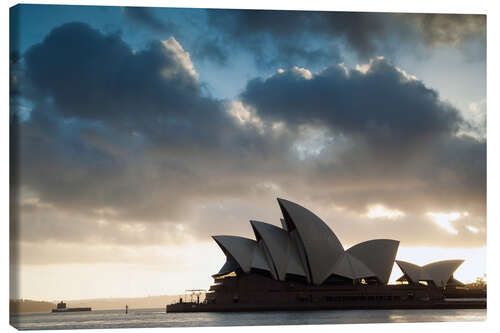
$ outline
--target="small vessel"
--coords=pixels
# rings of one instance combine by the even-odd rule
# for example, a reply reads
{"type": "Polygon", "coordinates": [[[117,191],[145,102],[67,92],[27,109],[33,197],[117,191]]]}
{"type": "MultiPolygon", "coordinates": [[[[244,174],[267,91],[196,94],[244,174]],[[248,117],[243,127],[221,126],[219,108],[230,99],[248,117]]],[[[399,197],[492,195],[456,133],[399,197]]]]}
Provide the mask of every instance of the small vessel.
{"type": "Polygon", "coordinates": [[[61,302],[57,304],[57,308],[52,310],[53,313],[66,312],[74,312],[87,311],[91,311],[91,307],[85,307],[71,308],[67,308],[66,303],[65,304],[62,300],[61,302]]]}

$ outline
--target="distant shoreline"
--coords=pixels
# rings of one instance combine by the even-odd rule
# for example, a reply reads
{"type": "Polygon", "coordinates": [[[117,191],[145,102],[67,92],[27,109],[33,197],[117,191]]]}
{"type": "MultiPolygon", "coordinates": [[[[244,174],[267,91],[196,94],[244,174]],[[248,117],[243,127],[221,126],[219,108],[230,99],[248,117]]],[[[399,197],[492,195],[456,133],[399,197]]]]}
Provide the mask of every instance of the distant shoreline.
{"type": "MultiPolygon", "coordinates": [[[[127,304],[130,310],[140,309],[165,308],[166,305],[176,301],[183,296],[177,295],[161,295],[159,296],[154,296],[131,298],[102,298],[90,299],[72,300],[60,299],[67,303],[67,307],[90,307],[94,310],[117,310],[124,309],[127,304]]],[[[18,299],[16,300],[10,300],[10,314],[38,313],[51,312],[51,310],[57,306],[56,303],[59,301],[43,301],[27,299],[18,299]]]]}
{"type": "Polygon", "coordinates": [[[56,307],[55,303],[44,301],[40,301],[25,299],[19,299],[17,300],[10,300],[9,305],[9,310],[10,314],[31,313],[38,313],[49,312],[56,307]]]}

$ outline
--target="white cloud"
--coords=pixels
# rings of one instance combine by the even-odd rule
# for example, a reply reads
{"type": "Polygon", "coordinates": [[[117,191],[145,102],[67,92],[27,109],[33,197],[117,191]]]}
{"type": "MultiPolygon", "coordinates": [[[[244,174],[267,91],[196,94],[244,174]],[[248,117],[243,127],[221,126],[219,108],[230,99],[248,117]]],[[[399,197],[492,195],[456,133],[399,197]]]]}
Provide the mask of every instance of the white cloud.
{"type": "Polygon", "coordinates": [[[272,127],[271,125],[272,130],[277,131],[283,130],[285,126],[284,122],[280,121],[281,122],[276,122],[272,123],[272,127]]]}
{"type": "Polygon", "coordinates": [[[381,218],[396,219],[403,217],[407,214],[399,210],[395,209],[390,209],[380,204],[375,204],[377,205],[372,205],[368,206],[368,211],[365,216],[371,219],[381,218]]]}
{"type": "Polygon", "coordinates": [[[362,65],[358,64],[356,66],[356,70],[364,74],[366,74],[369,70],[371,66],[371,62],[367,64],[360,64],[362,65]]]}
{"type": "Polygon", "coordinates": [[[227,112],[232,116],[242,125],[249,125],[253,126],[257,128],[261,134],[264,132],[264,124],[260,118],[256,114],[255,110],[245,105],[240,101],[234,101],[228,104],[227,112]]]}
{"type": "Polygon", "coordinates": [[[467,110],[461,112],[462,115],[467,122],[468,126],[461,129],[460,134],[464,134],[469,135],[479,140],[486,139],[487,126],[486,119],[487,118],[486,113],[486,99],[481,99],[481,100],[469,103],[467,110]]]}
{"type": "Polygon", "coordinates": [[[458,231],[452,226],[451,222],[455,221],[461,218],[461,217],[465,217],[469,215],[467,211],[462,213],[458,212],[444,213],[439,213],[429,212],[428,211],[427,216],[431,217],[437,225],[452,234],[458,234],[458,231]]]}
{"type": "Polygon", "coordinates": [[[376,60],[383,60],[384,58],[383,56],[379,56],[375,58],[376,59],[372,58],[370,59],[369,63],[363,64],[357,64],[355,68],[358,71],[364,74],[366,74],[371,68],[371,67],[375,61],[376,60]]]}
{"type": "MultiPolygon", "coordinates": [[[[369,63],[363,64],[357,64],[355,68],[358,71],[364,74],[366,74],[371,68],[374,62],[383,60],[385,58],[382,56],[378,56],[378,57],[370,59],[369,63]]],[[[410,74],[404,70],[394,65],[394,69],[400,73],[404,78],[404,80],[409,81],[415,81],[419,79],[414,75],[410,74]]],[[[338,67],[343,68],[347,75],[349,73],[347,69],[342,62],[338,67]]]]}
{"type": "Polygon", "coordinates": [[[414,75],[408,73],[404,70],[396,66],[394,68],[400,73],[402,74],[404,78],[408,81],[414,81],[419,79],[414,75]]]}
{"type": "MultiPolygon", "coordinates": [[[[198,80],[198,75],[191,60],[189,52],[186,52],[181,45],[174,37],[170,37],[167,41],[162,41],[162,44],[167,52],[169,52],[174,58],[194,79],[198,80]]],[[[161,74],[168,78],[175,75],[179,72],[171,68],[163,70],[161,74]]]]}
{"type": "Polygon", "coordinates": [[[479,229],[473,226],[470,226],[470,225],[466,227],[470,232],[474,233],[478,233],[479,231],[479,229]]]}
{"type": "Polygon", "coordinates": [[[288,72],[294,74],[292,75],[297,75],[307,80],[309,80],[313,78],[313,74],[308,69],[295,66],[288,70],[287,70],[280,68],[277,69],[276,73],[271,74],[268,78],[272,77],[276,75],[284,74],[288,72]]]}
{"type": "Polygon", "coordinates": [[[337,66],[344,71],[344,72],[347,78],[350,74],[349,69],[346,67],[344,62],[340,63],[337,66]]]}
{"type": "Polygon", "coordinates": [[[271,181],[264,181],[266,182],[262,182],[255,184],[256,188],[261,189],[267,192],[273,193],[278,193],[281,191],[281,187],[276,183],[271,181]]]}
{"type": "Polygon", "coordinates": [[[308,80],[312,79],[313,75],[308,69],[302,68],[295,66],[290,70],[294,73],[297,74],[298,74],[304,78],[308,80]]]}
{"type": "Polygon", "coordinates": [[[329,145],[333,143],[334,139],[326,130],[308,127],[303,127],[300,132],[301,132],[300,138],[293,143],[293,147],[298,156],[300,160],[304,160],[309,157],[315,157],[319,156],[324,149],[329,145]]]}

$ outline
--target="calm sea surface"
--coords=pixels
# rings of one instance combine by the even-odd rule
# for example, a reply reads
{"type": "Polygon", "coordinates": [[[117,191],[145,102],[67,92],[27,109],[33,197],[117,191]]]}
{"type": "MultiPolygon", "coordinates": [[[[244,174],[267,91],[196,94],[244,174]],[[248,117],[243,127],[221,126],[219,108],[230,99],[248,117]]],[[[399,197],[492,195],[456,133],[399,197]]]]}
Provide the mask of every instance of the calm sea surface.
{"type": "Polygon", "coordinates": [[[10,322],[16,328],[25,330],[46,329],[92,329],[115,328],[160,327],[228,326],[272,325],[333,324],[366,323],[417,322],[464,321],[481,321],[486,319],[486,309],[440,310],[361,310],[290,312],[215,313],[165,313],[165,308],[161,309],[129,309],[129,313],[125,314],[123,310],[109,310],[69,313],[41,313],[10,315],[10,322]]]}

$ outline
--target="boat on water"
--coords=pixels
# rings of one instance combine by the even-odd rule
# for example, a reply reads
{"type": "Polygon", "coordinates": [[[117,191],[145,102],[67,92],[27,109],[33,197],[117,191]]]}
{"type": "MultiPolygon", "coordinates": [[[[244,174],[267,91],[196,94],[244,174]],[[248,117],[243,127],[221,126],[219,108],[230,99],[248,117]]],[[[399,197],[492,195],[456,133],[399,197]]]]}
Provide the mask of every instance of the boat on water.
{"type": "Polygon", "coordinates": [[[67,304],[62,301],[61,302],[57,304],[57,308],[52,310],[53,313],[68,312],[74,312],[91,311],[91,307],[85,307],[69,308],[68,309],[67,304]]]}
{"type": "Polygon", "coordinates": [[[375,239],[359,243],[346,250],[326,223],[309,210],[288,200],[277,199],[283,215],[281,220],[282,228],[264,222],[250,221],[256,239],[225,235],[212,237],[226,255],[226,262],[217,274],[212,275],[214,282],[203,301],[197,296],[195,301],[184,298],[166,307],[166,312],[209,312],[322,310],[331,309],[445,309],[486,308],[486,290],[469,290],[452,276],[455,271],[464,261],[459,259],[438,261],[422,266],[400,260],[395,260],[400,241],[388,239],[375,239]],[[395,285],[388,283],[395,262],[403,273],[395,285]]]}

